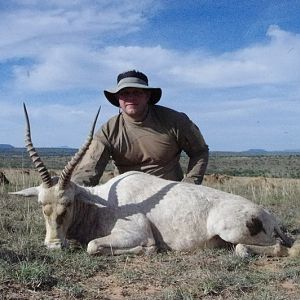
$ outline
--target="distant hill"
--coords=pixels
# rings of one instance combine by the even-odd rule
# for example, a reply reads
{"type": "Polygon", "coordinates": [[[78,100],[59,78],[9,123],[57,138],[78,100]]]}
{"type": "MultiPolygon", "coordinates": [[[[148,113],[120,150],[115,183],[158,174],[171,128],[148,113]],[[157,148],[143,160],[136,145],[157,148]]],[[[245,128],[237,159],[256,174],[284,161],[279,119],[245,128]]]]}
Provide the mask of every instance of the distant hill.
{"type": "Polygon", "coordinates": [[[300,153],[300,149],[293,149],[289,150],[284,150],[284,152],[295,153],[300,153]]]}
{"type": "MultiPolygon", "coordinates": [[[[63,148],[49,147],[47,148],[35,148],[39,155],[44,156],[73,156],[78,150],[79,149],[71,148],[63,148]]],[[[25,148],[24,147],[20,148],[15,147],[3,148],[0,147],[0,157],[1,155],[1,154],[6,155],[22,155],[27,152],[25,148]]]]}
{"type": "Polygon", "coordinates": [[[249,155],[261,155],[266,154],[269,152],[263,149],[248,149],[250,150],[243,151],[241,152],[249,155]]]}
{"type": "Polygon", "coordinates": [[[241,154],[253,156],[258,155],[298,155],[300,154],[300,150],[294,149],[289,150],[273,151],[269,151],[262,149],[248,149],[250,150],[240,152],[241,154]]]}
{"type": "MultiPolygon", "coordinates": [[[[253,148],[255,149],[250,149],[243,151],[217,151],[211,150],[210,153],[211,156],[268,156],[277,155],[281,156],[290,155],[300,155],[300,150],[296,149],[285,150],[279,151],[268,151],[264,149],[259,149],[253,148]]],[[[36,150],[41,154],[53,156],[58,156],[60,155],[65,156],[74,155],[78,149],[67,146],[58,146],[56,147],[40,147],[42,148],[37,147],[36,150]]],[[[18,148],[20,147],[15,147],[9,144],[0,144],[0,154],[3,153],[20,154],[18,153],[26,152],[26,149],[24,147],[18,148]]],[[[186,157],[186,155],[183,151],[181,156],[186,157]]]]}
{"type": "Polygon", "coordinates": [[[14,146],[13,146],[9,144],[0,144],[0,149],[14,149],[14,146]]]}

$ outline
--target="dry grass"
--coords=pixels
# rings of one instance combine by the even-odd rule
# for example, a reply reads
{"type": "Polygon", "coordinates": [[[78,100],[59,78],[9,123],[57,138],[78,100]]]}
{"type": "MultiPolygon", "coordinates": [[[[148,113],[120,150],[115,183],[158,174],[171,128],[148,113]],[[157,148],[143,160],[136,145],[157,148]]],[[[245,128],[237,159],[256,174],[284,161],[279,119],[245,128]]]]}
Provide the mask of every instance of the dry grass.
{"type": "Polygon", "coordinates": [[[226,181],[222,183],[217,182],[211,183],[204,182],[206,185],[235,194],[244,196],[256,203],[268,208],[268,210],[275,214],[280,220],[284,222],[284,225],[294,233],[298,232],[300,227],[300,210],[299,206],[300,186],[300,179],[278,178],[254,177],[234,177],[226,176],[226,181]]]}
{"type": "MultiPolygon", "coordinates": [[[[231,250],[199,250],[188,253],[178,252],[159,253],[151,256],[133,256],[125,255],[113,257],[89,257],[84,249],[49,252],[42,246],[45,232],[43,218],[36,200],[7,195],[7,192],[30,186],[40,181],[38,175],[32,170],[27,174],[15,169],[4,170],[11,183],[9,186],[0,186],[0,299],[163,299],[300,299],[300,259],[255,257],[244,261],[236,257],[231,250]]],[[[289,234],[299,234],[300,221],[300,179],[277,179],[228,177],[224,182],[205,182],[205,184],[249,198],[256,202],[265,206],[279,217],[289,234]]]]}

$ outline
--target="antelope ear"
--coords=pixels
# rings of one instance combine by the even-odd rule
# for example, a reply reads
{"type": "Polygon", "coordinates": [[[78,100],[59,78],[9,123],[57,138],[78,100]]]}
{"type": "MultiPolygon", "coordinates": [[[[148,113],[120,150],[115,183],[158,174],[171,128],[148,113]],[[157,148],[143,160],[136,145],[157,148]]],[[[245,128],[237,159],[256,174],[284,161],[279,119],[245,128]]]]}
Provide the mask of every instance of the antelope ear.
{"type": "Polygon", "coordinates": [[[14,192],[10,192],[9,194],[25,196],[26,197],[38,196],[39,192],[39,188],[37,187],[31,187],[20,191],[14,192]]]}

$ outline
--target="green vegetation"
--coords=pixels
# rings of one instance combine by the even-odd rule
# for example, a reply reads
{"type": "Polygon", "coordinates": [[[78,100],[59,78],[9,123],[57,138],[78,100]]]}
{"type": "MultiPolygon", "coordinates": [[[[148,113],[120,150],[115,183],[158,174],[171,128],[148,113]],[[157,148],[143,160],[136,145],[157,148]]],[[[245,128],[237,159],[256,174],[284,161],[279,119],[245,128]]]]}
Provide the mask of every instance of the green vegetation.
{"type": "MultiPolygon", "coordinates": [[[[12,149],[0,149],[0,168],[32,168],[33,166],[31,159],[29,157],[27,152],[25,148],[14,148],[12,149]]],[[[73,155],[76,153],[77,149],[61,148],[38,148],[38,152],[49,169],[59,169],[63,168],[73,155]]]]}
{"type": "MultiPolygon", "coordinates": [[[[217,173],[232,176],[259,176],[279,178],[300,178],[300,154],[278,155],[254,155],[246,156],[242,153],[238,153],[234,155],[225,153],[226,154],[215,152],[211,152],[208,166],[206,174],[210,174],[217,173]]],[[[187,166],[187,156],[182,156],[181,161],[183,166],[187,166]]]]}
{"type": "Polygon", "coordinates": [[[293,155],[267,155],[245,156],[228,156],[220,155],[212,153],[210,157],[209,165],[208,169],[208,173],[217,173],[229,175],[234,176],[263,176],[267,177],[288,178],[300,178],[300,155],[295,154],[293,155]]]}
{"type": "MultiPolygon", "coordinates": [[[[274,153],[252,154],[252,152],[241,152],[237,153],[231,152],[211,152],[207,172],[207,174],[211,174],[215,173],[233,176],[260,176],[280,178],[300,178],[300,154],[284,152],[274,153]]],[[[75,153],[77,149],[59,148],[42,148],[37,149],[48,169],[62,169],[75,153]]],[[[31,161],[25,149],[23,148],[15,148],[11,149],[0,149],[0,168],[32,168],[33,166],[31,161]]],[[[187,156],[183,154],[181,158],[181,162],[184,170],[186,170],[187,162],[187,156]]],[[[114,167],[110,163],[106,170],[110,170],[114,167]]]]}

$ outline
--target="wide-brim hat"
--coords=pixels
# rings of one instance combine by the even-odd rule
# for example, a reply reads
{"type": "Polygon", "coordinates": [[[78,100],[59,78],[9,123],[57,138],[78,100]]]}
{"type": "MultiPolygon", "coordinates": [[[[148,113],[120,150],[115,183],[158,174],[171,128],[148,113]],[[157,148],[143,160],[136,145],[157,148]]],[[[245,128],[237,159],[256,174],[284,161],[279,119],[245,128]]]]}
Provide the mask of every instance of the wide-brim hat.
{"type": "Polygon", "coordinates": [[[150,90],[151,92],[150,98],[148,103],[151,104],[155,104],[160,100],[162,93],[162,92],[161,88],[157,88],[148,86],[148,81],[137,77],[131,76],[130,77],[126,77],[119,80],[116,87],[108,90],[104,90],[104,94],[108,101],[115,106],[119,107],[119,102],[116,96],[117,93],[121,90],[125,88],[139,88],[147,90],[150,90]]]}

